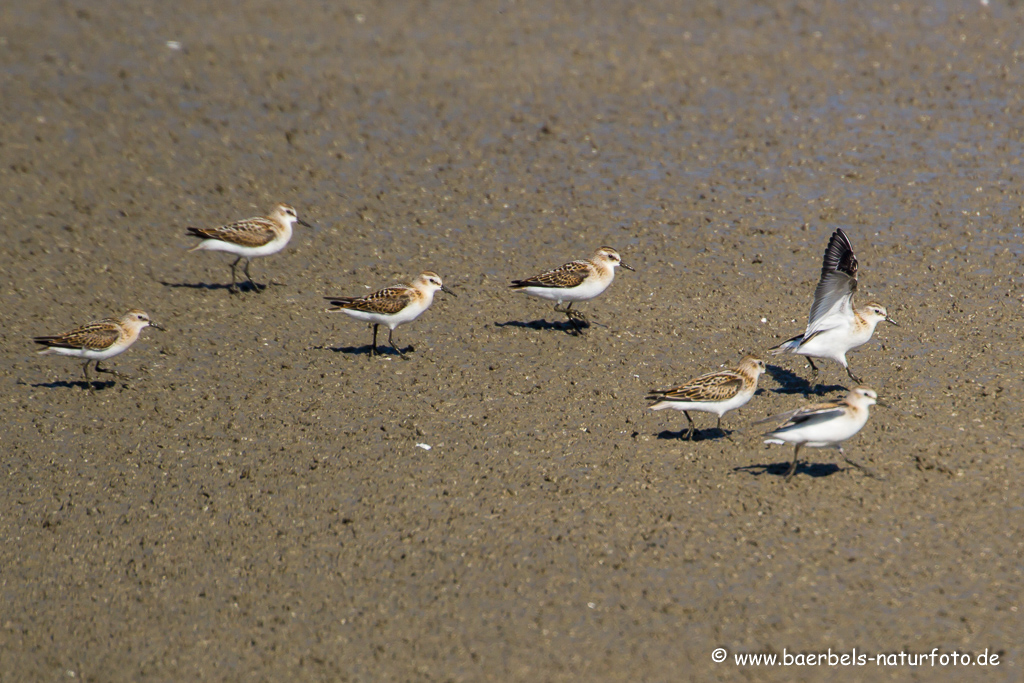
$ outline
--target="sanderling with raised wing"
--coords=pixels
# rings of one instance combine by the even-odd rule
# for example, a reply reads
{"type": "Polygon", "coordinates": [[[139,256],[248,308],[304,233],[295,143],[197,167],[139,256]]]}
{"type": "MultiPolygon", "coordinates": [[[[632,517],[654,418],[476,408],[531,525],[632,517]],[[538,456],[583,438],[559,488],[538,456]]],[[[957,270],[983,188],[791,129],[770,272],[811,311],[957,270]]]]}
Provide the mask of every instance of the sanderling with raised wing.
{"type": "Polygon", "coordinates": [[[851,244],[843,230],[837,229],[831,237],[824,256],[820,279],[816,289],[807,327],[805,332],[769,350],[774,355],[788,353],[806,356],[816,378],[818,371],[811,358],[831,359],[842,365],[854,382],[861,383],[860,379],[853,374],[846,359],[847,352],[866,343],[871,337],[877,324],[884,320],[896,325],[882,305],[873,302],[854,308],[851,300],[857,288],[858,263],[851,244]]]}

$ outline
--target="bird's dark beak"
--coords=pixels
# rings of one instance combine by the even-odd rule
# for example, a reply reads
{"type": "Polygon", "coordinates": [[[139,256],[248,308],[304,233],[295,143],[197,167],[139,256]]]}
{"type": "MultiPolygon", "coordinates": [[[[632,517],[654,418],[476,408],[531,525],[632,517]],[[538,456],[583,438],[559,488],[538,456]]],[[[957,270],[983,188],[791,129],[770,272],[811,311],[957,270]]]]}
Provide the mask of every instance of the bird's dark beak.
{"type": "Polygon", "coordinates": [[[886,316],[885,321],[889,322],[891,324],[896,326],[900,326],[899,324],[890,317],[886,316]]]}
{"type": "Polygon", "coordinates": [[[149,327],[155,328],[155,329],[163,331],[166,331],[166,328],[155,322],[151,321],[149,323],[149,327]]]}
{"type": "Polygon", "coordinates": [[[296,220],[297,224],[298,224],[316,231],[319,231],[320,228],[305,221],[297,218],[296,220]]]}
{"type": "Polygon", "coordinates": [[[620,261],[619,265],[623,268],[633,272],[635,272],[635,269],[625,263],[620,261]]]}
{"type": "Polygon", "coordinates": [[[890,407],[890,404],[884,401],[877,399],[876,400],[875,405],[883,407],[890,407]]]}
{"type": "Polygon", "coordinates": [[[442,291],[453,296],[457,296],[452,290],[447,287],[443,285],[441,287],[441,291],[442,291]]]}

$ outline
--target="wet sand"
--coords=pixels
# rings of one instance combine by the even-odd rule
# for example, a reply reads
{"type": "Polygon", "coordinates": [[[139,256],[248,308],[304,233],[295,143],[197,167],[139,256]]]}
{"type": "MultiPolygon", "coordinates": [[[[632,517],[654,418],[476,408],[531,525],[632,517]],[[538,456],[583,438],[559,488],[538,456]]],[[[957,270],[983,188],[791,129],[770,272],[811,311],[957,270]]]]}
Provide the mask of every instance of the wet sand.
{"type": "MultiPolygon", "coordinates": [[[[1022,184],[1024,7],[999,3],[715,3],[599,3],[570,8],[538,2],[350,5],[245,1],[212,12],[199,2],[97,3],[19,3],[0,12],[0,204],[3,208],[2,442],[0,679],[7,680],[794,680],[958,679],[963,668],[755,668],[711,661],[714,647],[734,652],[999,652],[996,680],[1020,679],[1022,555],[1022,184]],[[699,414],[697,442],[679,441],[683,415],[647,412],[644,393],[735,362],[802,331],[829,233],[845,228],[861,262],[859,301],[879,300],[899,323],[850,356],[853,368],[887,401],[846,449],[880,476],[851,471],[833,451],[811,451],[790,484],[782,480],[792,449],[762,445],[754,420],[801,404],[810,375],[801,358],[772,358],[756,398],[723,420],[731,441],[699,414]],[[299,229],[286,251],[252,264],[266,292],[229,295],[229,256],[187,253],[186,225],[210,226],[265,212],[281,200],[320,229],[299,229]],[[77,360],[35,356],[30,337],[140,306],[165,326],[108,364],[135,379],[84,392],[77,360]],[[456,292],[394,335],[411,358],[368,358],[368,327],[324,310],[323,294],[356,294],[405,280],[435,269],[456,292]],[[584,309],[597,324],[576,338],[548,303],[508,292],[507,281],[583,256],[608,243],[635,267],[584,309]]],[[[839,366],[823,363],[820,395],[837,397],[850,382],[839,366]]]]}

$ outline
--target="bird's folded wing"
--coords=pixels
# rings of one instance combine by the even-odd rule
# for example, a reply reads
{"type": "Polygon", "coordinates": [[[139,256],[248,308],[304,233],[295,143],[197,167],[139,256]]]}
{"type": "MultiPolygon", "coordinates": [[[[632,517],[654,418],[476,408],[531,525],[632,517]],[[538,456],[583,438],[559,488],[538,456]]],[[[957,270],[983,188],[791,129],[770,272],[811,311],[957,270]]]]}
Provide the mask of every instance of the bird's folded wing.
{"type": "Polygon", "coordinates": [[[198,236],[218,240],[246,247],[260,247],[270,242],[276,235],[271,222],[265,219],[255,218],[240,221],[216,228],[207,229],[201,228],[191,228],[192,233],[198,236]]]}
{"type": "Polygon", "coordinates": [[[563,265],[557,268],[526,279],[513,281],[511,286],[520,288],[525,287],[570,288],[580,285],[586,278],[590,272],[589,266],[586,262],[575,261],[563,265]]]}
{"type": "Polygon", "coordinates": [[[34,341],[48,346],[61,348],[76,349],[101,350],[109,347],[116,342],[120,335],[119,328],[116,321],[110,320],[101,320],[93,322],[62,335],[50,337],[39,337],[34,341]]]}
{"type": "Polygon", "coordinates": [[[844,406],[833,404],[823,404],[819,406],[811,407],[796,411],[787,421],[770,433],[782,433],[792,429],[801,428],[830,421],[845,414],[844,406]]]}
{"type": "Polygon", "coordinates": [[[683,385],[663,391],[653,391],[649,398],[653,400],[669,400],[691,402],[712,402],[723,401],[733,398],[743,387],[743,378],[734,372],[726,371],[701,376],[683,385]]]}
{"type": "Polygon", "coordinates": [[[375,292],[364,297],[352,298],[339,297],[335,299],[330,299],[331,303],[341,309],[347,309],[380,314],[393,314],[399,312],[409,304],[412,298],[408,287],[390,287],[375,292]]]}

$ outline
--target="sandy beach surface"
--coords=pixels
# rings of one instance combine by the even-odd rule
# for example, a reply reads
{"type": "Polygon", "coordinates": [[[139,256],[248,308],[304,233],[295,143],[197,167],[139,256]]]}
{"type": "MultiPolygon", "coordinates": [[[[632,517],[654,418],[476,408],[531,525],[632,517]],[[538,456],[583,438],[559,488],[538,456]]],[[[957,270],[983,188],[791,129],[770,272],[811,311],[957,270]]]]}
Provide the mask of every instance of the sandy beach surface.
{"type": "Polygon", "coordinates": [[[0,588],[0,681],[596,680],[1022,680],[1023,454],[1024,5],[1001,2],[493,2],[138,2],[42,0],[0,7],[0,299],[4,312],[0,335],[0,588]],[[789,484],[783,476],[793,449],[761,444],[759,418],[843,393],[851,382],[838,364],[824,362],[816,385],[803,359],[763,353],[804,328],[825,245],[837,226],[849,233],[861,265],[857,302],[880,301],[897,321],[849,356],[853,368],[886,402],[845,449],[878,476],[851,469],[834,450],[812,450],[789,484]],[[230,256],[187,252],[186,229],[267,213],[277,201],[292,204],[315,229],[299,227],[285,252],[252,263],[265,292],[228,293],[230,256]],[[356,295],[407,280],[432,269],[455,291],[394,335],[409,357],[368,357],[368,326],[325,309],[324,295],[356,295]],[[36,355],[31,339],[136,307],[165,325],[107,364],[133,378],[84,391],[79,360],[36,355]],[[744,353],[763,354],[770,366],[753,401],[722,421],[698,413],[696,441],[681,441],[682,413],[647,411],[644,394],[735,363],[744,353]],[[580,306],[594,324],[576,337],[549,303],[508,291],[508,282],[589,254],[612,245],[630,265],[600,298],[580,306]],[[735,653],[930,653],[999,654],[997,666],[762,666],[736,664],[735,653]]]}

